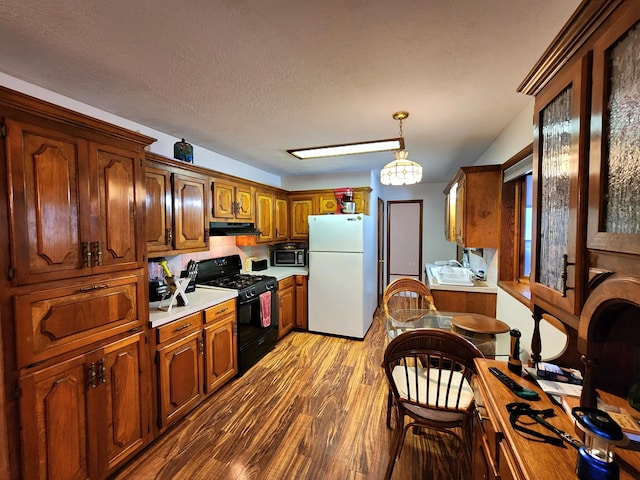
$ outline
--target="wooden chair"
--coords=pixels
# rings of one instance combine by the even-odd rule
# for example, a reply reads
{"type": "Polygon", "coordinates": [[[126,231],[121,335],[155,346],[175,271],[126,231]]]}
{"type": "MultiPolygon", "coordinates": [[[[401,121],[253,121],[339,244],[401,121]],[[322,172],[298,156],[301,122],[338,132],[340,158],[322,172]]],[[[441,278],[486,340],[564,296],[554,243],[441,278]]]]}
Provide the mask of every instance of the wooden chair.
{"type": "MultiPolygon", "coordinates": [[[[400,277],[391,282],[385,289],[383,297],[383,306],[385,318],[391,316],[394,310],[406,309],[408,310],[423,309],[436,310],[436,308],[433,297],[429,288],[421,281],[411,277],[400,277]]],[[[391,428],[391,412],[393,404],[393,394],[389,388],[387,403],[387,428],[391,428]]]]}
{"type": "Polygon", "coordinates": [[[396,406],[397,417],[394,441],[385,479],[390,480],[396,461],[400,456],[406,433],[411,427],[430,428],[452,435],[460,442],[470,465],[471,460],[472,418],[475,408],[471,377],[476,374],[474,359],[483,357],[482,352],[470,342],[456,334],[449,331],[434,329],[420,329],[402,333],[391,341],[385,351],[383,364],[396,406]],[[454,428],[462,429],[461,436],[452,430],[454,428]],[[409,417],[410,421],[404,426],[405,417],[409,417]]]}
{"type": "Polygon", "coordinates": [[[419,280],[409,277],[401,277],[390,283],[385,289],[383,297],[383,307],[386,318],[391,315],[393,310],[400,309],[427,309],[436,310],[432,294],[427,286],[419,280]]]}

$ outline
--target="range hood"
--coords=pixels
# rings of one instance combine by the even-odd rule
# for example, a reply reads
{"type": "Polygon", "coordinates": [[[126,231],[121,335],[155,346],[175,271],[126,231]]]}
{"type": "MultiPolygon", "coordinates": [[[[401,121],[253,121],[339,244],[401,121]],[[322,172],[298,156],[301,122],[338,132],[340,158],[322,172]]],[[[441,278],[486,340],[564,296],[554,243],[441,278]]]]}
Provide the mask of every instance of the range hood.
{"type": "Polygon", "coordinates": [[[256,230],[254,223],[250,222],[210,222],[210,230],[209,232],[210,236],[230,236],[253,235],[257,235],[261,233],[260,231],[256,230]]]}

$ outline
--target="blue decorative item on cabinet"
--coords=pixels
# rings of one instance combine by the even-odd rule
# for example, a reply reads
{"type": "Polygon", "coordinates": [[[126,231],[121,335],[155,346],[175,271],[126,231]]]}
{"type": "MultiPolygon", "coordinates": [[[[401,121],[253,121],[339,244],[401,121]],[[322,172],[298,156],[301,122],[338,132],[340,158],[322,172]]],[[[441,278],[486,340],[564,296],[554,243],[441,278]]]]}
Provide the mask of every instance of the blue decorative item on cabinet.
{"type": "Polygon", "coordinates": [[[176,142],[174,145],[174,158],[180,160],[190,163],[193,163],[193,146],[185,141],[184,137],[180,142],[176,142]]]}

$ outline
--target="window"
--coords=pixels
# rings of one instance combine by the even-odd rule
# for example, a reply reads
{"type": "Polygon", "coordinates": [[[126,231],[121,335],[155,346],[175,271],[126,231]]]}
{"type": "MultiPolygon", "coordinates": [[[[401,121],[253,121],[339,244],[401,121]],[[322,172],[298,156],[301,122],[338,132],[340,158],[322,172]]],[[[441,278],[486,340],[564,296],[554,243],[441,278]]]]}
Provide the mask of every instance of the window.
{"type": "Polygon", "coordinates": [[[532,157],[533,149],[531,144],[503,165],[503,176],[501,222],[501,237],[499,253],[499,282],[502,288],[527,305],[530,298],[529,285],[529,277],[531,273],[533,193],[532,157]]]}

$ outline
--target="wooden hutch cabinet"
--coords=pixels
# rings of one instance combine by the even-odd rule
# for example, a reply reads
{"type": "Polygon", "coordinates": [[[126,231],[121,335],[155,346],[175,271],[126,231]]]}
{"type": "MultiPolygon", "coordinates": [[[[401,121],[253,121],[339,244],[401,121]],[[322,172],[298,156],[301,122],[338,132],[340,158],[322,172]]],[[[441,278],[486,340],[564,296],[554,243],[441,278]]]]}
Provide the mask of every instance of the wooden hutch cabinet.
{"type": "Polygon", "coordinates": [[[6,133],[2,150],[0,197],[6,216],[1,216],[0,241],[10,247],[0,254],[0,269],[7,274],[0,279],[0,313],[3,335],[5,391],[16,391],[16,396],[4,398],[11,460],[9,478],[103,478],[151,441],[150,414],[151,391],[150,368],[145,346],[147,309],[144,222],[144,149],[153,139],[0,87],[0,118],[6,133]]]}

